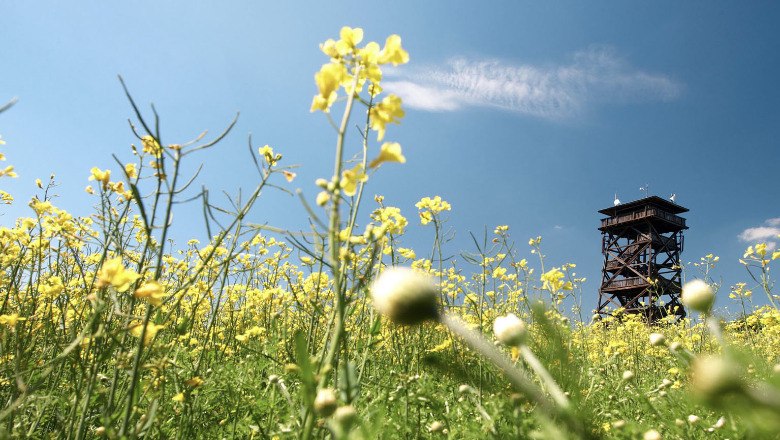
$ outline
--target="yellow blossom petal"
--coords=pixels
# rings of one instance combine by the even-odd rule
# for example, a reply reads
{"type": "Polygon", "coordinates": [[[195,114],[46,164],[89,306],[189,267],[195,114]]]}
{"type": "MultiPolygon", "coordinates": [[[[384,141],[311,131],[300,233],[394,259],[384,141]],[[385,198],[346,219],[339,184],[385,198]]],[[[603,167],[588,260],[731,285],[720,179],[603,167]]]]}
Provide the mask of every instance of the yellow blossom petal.
{"type": "Polygon", "coordinates": [[[391,143],[386,141],[380,148],[380,153],[378,157],[371,161],[368,168],[375,168],[386,162],[406,163],[406,159],[403,155],[401,145],[395,142],[391,143]]]}

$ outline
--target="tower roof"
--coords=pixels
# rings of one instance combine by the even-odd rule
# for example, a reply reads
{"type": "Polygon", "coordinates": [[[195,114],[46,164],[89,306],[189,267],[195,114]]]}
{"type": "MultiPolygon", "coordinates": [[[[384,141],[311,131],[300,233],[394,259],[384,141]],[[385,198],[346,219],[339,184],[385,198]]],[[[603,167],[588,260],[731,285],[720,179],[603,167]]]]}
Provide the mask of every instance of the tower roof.
{"type": "Polygon", "coordinates": [[[653,205],[662,208],[663,210],[672,214],[679,214],[689,211],[688,209],[671,201],[654,195],[652,196],[629,202],[623,203],[600,210],[598,212],[605,215],[614,217],[625,211],[632,211],[639,207],[647,205],[653,205]]]}

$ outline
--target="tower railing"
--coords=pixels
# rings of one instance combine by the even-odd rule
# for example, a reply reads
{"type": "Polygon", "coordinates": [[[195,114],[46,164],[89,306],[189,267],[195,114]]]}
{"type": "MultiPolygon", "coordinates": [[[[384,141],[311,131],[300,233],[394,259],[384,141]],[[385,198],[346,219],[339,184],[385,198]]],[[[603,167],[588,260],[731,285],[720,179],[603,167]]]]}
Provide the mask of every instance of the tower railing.
{"type": "Polygon", "coordinates": [[[619,224],[625,223],[650,217],[657,217],[679,226],[685,227],[685,219],[676,215],[667,212],[658,208],[653,207],[640,211],[632,212],[615,217],[606,218],[601,220],[601,226],[602,228],[619,224]]]}

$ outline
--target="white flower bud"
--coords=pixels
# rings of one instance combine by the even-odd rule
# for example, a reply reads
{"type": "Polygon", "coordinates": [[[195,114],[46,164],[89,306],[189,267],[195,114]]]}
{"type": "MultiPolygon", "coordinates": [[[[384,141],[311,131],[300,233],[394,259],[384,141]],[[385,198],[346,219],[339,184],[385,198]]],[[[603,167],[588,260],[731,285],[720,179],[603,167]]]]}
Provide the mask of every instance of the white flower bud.
{"type": "Polygon", "coordinates": [[[687,419],[690,424],[694,424],[698,423],[700,419],[698,416],[692,414],[688,416],[687,419]]]}
{"type": "Polygon", "coordinates": [[[679,342],[675,341],[670,344],[669,347],[670,352],[676,352],[682,349],[682,344],[679,342]]]}
{"type": "Polygon", "coordinates": [[[505,345],[512,346],[518,346],[522,344],[526,338],[527,334],[527,326],[522,320],[515,315],[511,313],[505,316],[496,318],[493,327],[496,338],[505,345]]]}
{"type": "Polygon", "coordinates": [[[708,313],[714,304],[715,296],[711,286],[702,280],[697,279],[687,283],[683,286],[681,299],[684,305],[696,311],[703,313],[708,313]]]}
{"type": "Polygon", "coordinates": [[[319,390],[314,402],[314,408],[317,413],[324,417],[327,417],[334,413],[338,405],[336,394],[332,389],[327,388],[319,390]]]}
{"type": "Polygon", "coordinates": [[[418,324],[426,320],[435,320],[439,317],[438,302],[439,294],[430,277],[416,272],[410,268],[402,267],[396,267],[385,270],[372,285],[371,290],[374,306],[377,310],[395,323],[409,325],[418,324]]]}
{"type": "Polygon", "coordinates": [[[443,430],[445,426],[442,422],[438,421],[434,421],[430,426],[429,428],[429,432],[439,432],[443,430]]]}
{"type": "Polygon", "coordinates": [[[645,440],[660,440],[662,439],[661,434],[656,430],[652,429],[644,433],[643,438],[645,440]]]}
{"type": "Polygon", "coordinates": [[[632,371],[628,370],[627,370],[623,373],[622,377],[624,381],[628,382],[634,379],[635,375],[632,371]]]}
{"type": "Polygon", "coordinates": [[[656,347],[661,346],[665,344],[665,338],[663,334],[657,333],[651,333],[649,336],[650,345],[656,347]]]}
{"type": "Polygon", "coordinates": [[[333,415],[333,419],[346,431],[348,431],[356,419],[357,417],[357,412],[355,408],[351,405],[346,405],[338,408],[333,415]]]}
{"type": "Polygon", "coordinates": [[[738,391],[743,388],[743,384],[740,374],[739,366],[725,358],[713,356],[705,356],[707,357],[698,358],[694,361],[692,382],[694,391],[705,399],[718,399],[726,394],[738,391]]]}

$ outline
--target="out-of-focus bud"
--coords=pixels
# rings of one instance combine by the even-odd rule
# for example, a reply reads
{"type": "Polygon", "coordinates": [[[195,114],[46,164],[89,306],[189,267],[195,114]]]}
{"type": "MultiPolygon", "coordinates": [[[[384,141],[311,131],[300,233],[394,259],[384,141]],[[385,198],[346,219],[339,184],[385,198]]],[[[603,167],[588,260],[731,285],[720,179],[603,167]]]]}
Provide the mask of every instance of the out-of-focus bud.
{"type": "Polygon", "coordinates": [[[651,333],[649,336],[650,345],[656,347],[664,345],[666,341],[664,335],[659,333],[651,333]]]}
{"type": "Polygon", "coordinates": [[[327,417],[334,413],[338,405],[336,394],[332,389],[326,388],[327,389],[322,389],[318,392],[314,402],[314,408],[317,413],[324,417],[327,417]]]}
{"type": "Polygon", "coordinates": [[[339,424],[344,431],[348,431],[350,429],[357,417],[357,412],[355,408],[351,405],[345,405],[337,408],[333,416],[334,421],[339,424]]]}
{"type": "Polygon", "coordinates": [[[741,391],[745,386],[740,375],[739,366],[733,362],[722,357],[714,356],[699,357],[694,361],[692,383],[694,391],[700,396],[706,400],[716,400],[728,394],[741,391]]]}
{"type": "Polygon", "coordinates": [[[522,320],[515,315],[511,313],[505,316],[496,318],[493,327],[495,336],[499,341],[508,346],[518,346],[524,343],[527,336],[527,326],[522,320]]]}
{"type": "Polygon", "coordinates": [[[371,291],[374,307],[393,322],[406,325],[415,325],[427,320],[435,320],[439,317],[438,291],[430,277],[414,271],[410,268],[400,267],[386,269],[371,286],[371,291]]]}
{"type": "Polygon", "coordinates": [[[715,295],[710,285],[705,282],[705,281],[697,279],[689,282],[683,286],[681,299],[684,305],[696,311],[703,313],[709,313],[715,301],[715,295]]]}

